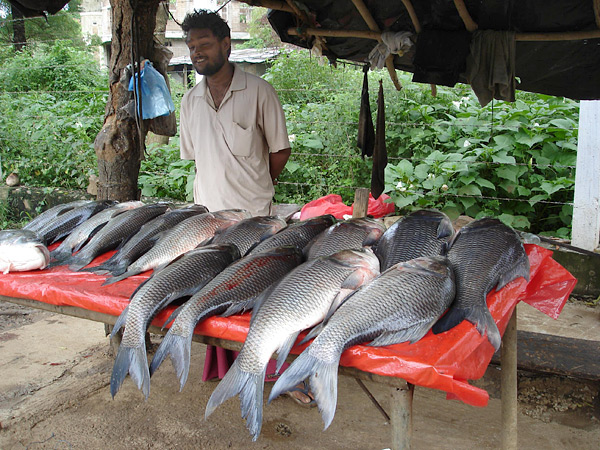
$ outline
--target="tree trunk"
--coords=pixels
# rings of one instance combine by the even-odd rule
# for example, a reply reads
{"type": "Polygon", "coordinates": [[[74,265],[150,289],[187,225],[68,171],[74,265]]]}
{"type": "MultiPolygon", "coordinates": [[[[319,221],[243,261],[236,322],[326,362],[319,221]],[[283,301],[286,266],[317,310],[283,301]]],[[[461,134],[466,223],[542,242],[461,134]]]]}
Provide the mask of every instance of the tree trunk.
{"type": "Polygon", "coordinates": [[[16,8],[11,5],[11,12],[13,20],[13,42],[15,51],[21,51],[26,45],[26,38],[24,18],[23,14],[16,8]]]}
{"type": "Polygon", "coordinates": [[[99,176],[97,197],[99,200],[108,199],[123,201],[139,199],[140,193],[137,184],[141,160],[143,156],[146,131],[142,128],[141,137],[134,119],[121,109],[132,99],[132,94],[120,80],[125,67],[132,62],[132,20],[134,12],[130,4],[135,6],[136,24],[134,28],[140,59],[145,58],[152,60],[154,50],[153,37],[156,16],[159,0],[111,0],[112,18],[112,35],[110,69],[110,88],[103,127],[96,139],[94,145],[98,163],[99,176]]]}

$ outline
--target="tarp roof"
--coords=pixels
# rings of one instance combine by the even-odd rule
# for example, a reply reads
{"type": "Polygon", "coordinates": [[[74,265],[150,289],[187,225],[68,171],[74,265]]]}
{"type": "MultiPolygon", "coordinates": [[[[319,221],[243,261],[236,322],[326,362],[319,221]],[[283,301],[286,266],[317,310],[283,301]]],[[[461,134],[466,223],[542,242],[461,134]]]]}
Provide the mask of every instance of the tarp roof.
{"type": "MultiPolygon", "coordinates": [[[[246,3],[274,8],[269,13],[269,21],[282,40],[302,47],[311,48],[320,39],[324,40],[323,54],[333,60],[337,59],[364,62],[378,42],[373,39],[348,36],[331,36],[330,30],[342,34],[366,34],[371,31],[411,31],[416,45],[402,56],[393,56],[393,67],[410,72],[422,72],[422,67],[416,67],[415,59],[426,59],[430,69],[460,71],[459,81],[467,82],[461,69],[468,52],[468,45],[475,30],[515,31],[515,74],[519,82],[516,89],[578,99],[600,99],[600,21],[598,0],[391,0],[387,1],[363,0],[296,0],[292,2],[272,0],[254,0],[246,3]],[[324,37],[316,38],[311,29],[316,33],[324,33],[324,37]],[[369,14],[373,21],[368,26],[369,14]]],[[[427,80],[421,75],[419,81],[427,80]]]]}

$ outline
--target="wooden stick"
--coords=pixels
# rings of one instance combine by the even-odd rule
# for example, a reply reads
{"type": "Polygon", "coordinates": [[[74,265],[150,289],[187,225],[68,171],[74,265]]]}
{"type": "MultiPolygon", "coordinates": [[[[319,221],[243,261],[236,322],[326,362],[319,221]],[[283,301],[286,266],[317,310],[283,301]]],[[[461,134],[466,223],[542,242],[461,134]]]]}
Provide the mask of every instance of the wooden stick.
{"type": "MultiPolygon", "coordinates": [[[[370,29],[372,31],[379,32],[381,31],[379,27],[368,9],[362,0],[352,0],[353,3],[370,29]]],[[[402,87],[397,77],[396,71],[393,62],[394,55],[390,54],[386,59],[385,63],[391,79],[396,89],[399,91],[403,88],[402,87]]],[[[378,40],[381,41],[381,36],[378,40]]]]}
{"type": "Polygon", "coordinates": [[[421,32],[422,29],[420,23],[413,6],[410,0],[402,0],[402,2],[407,10],[408,13],[410,17],[414,27],[417,34],[421,32]]]}
{"type": "Polygon", "coordinates": [[[599,29],[600,27],[600,0],[593,0],[593,6],[595,19],[596,25],[599,29]]]}
{"type": "Polygon", "coordinates": [[[472,18],[463,0],[454,0],[455,6],[466,28],[469,32],[473,32],[478,29],[478,25],[472,18]]]}
{"type": "Polygon", "coordinates": [[[362,218],[367,216],[368,210],[368,206],[369,194],[370,192],[368,188],[357,188],[355,192],[355,196],[354,200],[352,218],[362,218]]]}
{"type": "Polygon", "coordinates": [[[289,28],[286,32],[290,35],[300,36],[305,33],[310,35],[330,37],[343,37],[371,39],[378,41],[381,37],[381,33],[364,30],[329,30],[318,28],[289,28]]]}

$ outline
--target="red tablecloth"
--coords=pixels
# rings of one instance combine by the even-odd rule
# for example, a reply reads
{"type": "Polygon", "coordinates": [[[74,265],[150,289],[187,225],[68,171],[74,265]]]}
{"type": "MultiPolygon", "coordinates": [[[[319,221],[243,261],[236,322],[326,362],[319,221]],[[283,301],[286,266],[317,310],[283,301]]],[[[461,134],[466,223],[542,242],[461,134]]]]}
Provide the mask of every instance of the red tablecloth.
{"type": "MultiPolygon", "coordinates": [[[[489,398],[487,391],[471,386],[466,380],[480,378],[484,373],[494,352],[486,337],[480,335],[472,324],[465,321],[450,331],[434,336],[431,331],[421,340],[413,344],[406,343],[383,347],[353,346],[342,355],[340,364],[380,375],[399,377],[413,384],[442,390],[447,392],[449,398],[455,398],[472,405],[486,406],[489,398]]],[[[29,299],[56,305],[67,305],[118,316],[128,303],[129,298],[138,285],[149,276],[150,272],[135,276],[109,286],[100,286],[106,277],[84,272],[73,272],[64,267],[57,267],[49,270],[0,274],[0,295],[29,299]]],[[[530,260],[531,274],[529,284],[522,278],[512,282],[499,292],[491,292],[488,296],[487,303],[502,335],[517,303],[522,300],[553,318],[558,317],[576,283],[576,279],[553,259],[551,251],[535,245],[525,245],[530,260]]],[[[213,317],[196,326],[196,333],[208,336],[243,342],[249,326],[250,313],[225,318],[213,317]]],[[[161,327],[174,307],[169,307],[155,318],[153,324],[161,327]]],[[[100,264],[114,252],[110,252],[96,259],[92,265],[100,264]]],[[[297,354],[305,347],[297,346],[291,352],[297,354]]]]}

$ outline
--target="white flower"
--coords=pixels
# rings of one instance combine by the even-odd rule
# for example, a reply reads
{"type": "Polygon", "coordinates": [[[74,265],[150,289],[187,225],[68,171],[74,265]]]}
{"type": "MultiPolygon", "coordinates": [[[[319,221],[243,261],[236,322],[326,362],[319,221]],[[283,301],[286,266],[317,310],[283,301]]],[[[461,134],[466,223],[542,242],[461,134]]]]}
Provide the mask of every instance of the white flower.
{"type": "Polygon", "coordinates": [[[296,139],[296,135],[294,134],[292,134],[288,136],[289,141],[290,143],[295,141],[296,139]]]}
{"type": "Polygon", "coordinates": [[[471,144],[469,140],[465,140],[463,146],[463,147],[467,147],[471,145],[471,144]]]}
{"type": "Polygon", "coordinates": [[[461,101],[452,101],[453,104],[457,109],[460,108],[460,107],[462,103],[461,101]]]}
{"type": "Polygon", "coordinates": [[[443,191],[447,191],[449,188],[447,184],[443,184],[441,187],[442,192],[443,191]]]}
{"type": "Polygon", "coordinates": [[[403,181],[399,181],[396,186],[396,189],[402,192],[406,191],[406,188],[402,182],[403,181]]]}

